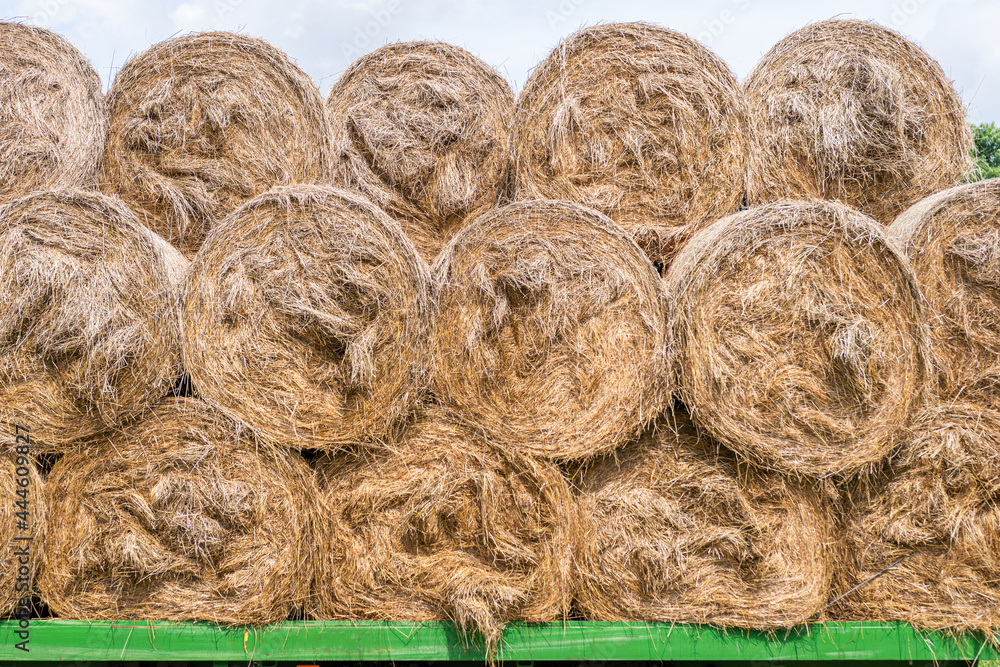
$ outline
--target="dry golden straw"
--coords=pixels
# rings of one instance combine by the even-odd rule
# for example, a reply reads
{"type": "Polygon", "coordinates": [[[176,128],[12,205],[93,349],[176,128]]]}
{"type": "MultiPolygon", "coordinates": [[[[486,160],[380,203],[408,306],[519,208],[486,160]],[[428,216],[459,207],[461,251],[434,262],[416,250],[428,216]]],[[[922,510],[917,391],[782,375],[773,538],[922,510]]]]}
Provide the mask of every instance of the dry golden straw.
{"type": "Polygon", "coordinates": [[[599,458],[584,468],[580,481],[581,528],[576,532],[577,606],[588,621],[661,621],[755,628],[781,628],[803,623],[822,609],[827,599],[832,568],[833,527],[828,504],[816,490],[775,473],[764,473],[738,463],[733,455],[697,433],[686,416],[678,413],[676,424],[665,422],[616,454],[599,458]]]}
{"type": "Polygon", "coordinates": [[[329,140],[329,128],[321,95],[316,85],[286,54],[261,40],[231,33],[207,32],[172,39],[158,44],[129,60],[117,75],[109,92],[110,126],[105,154],[104,188],[120,196],[139,213],[144,222],[191,258],[201,245],[208,231],[243,202],[277,185],[326,182],[331,175],[332,155],[329,140]]]}
{"type": "Polygon", "coordinates": [[[12,425],[9,432],[0,437],[0,444],[4,451],[0,456],[0,545],[3,549],[0,559],[0,618],[7,617],[22,610],[20,602],[23,597],[32,595],[40,555],[39,551],[47,520],[42,481],[30,456],[16,451],[15,447],[24,452],[22,441],[15,443],[15,431],[12,425]],[[23,486],[20,481],[27,479],[27,486],[23,486]],[[21,589],[26,584],[30,590],[21,589]],[[28,556],[21,555],[27,549],[28,556]]]}
{"type": "Polygon", "coordinates": [[[509,85],[494,69],[463,49],[440,42],[418,41],[383,46],[353,63],[333,87],[327,100],[337,161],[335,183],[359,191],[398,220],[425,260],[429,263],[462,222],[494,206],[501,195],[507,164],[507,142],[515,98],[509,85]]]}
{"type": "Polygon", "coordinates": [[[851,473],[873,466],[892,450],[898,433],[920,402],[930,378],[924,317],[916,284],[907,260],[888,242],[877,222],[843,204],[816,200],[799,202],[783,201],[745,211],[719,221],[695,236],[676,258],[664,280],[673,305],[668,325],[675,354],[680,395],[698,425],[726,446],[766,466],[789,473],[816,476],[851,473]]]}
{"type": "Polygon", "coordinates": [[[834,617],[841,620],[904,621],[925,629],[981,630],[991,633],[1000,625],[1000,425],[1000,413],[974,405],[934,405],[921,412],[891,469],[891,477],[869,502],[856,507],[847,537],[846,551],[854,557],[844,565],[849,572],[842,593],[862,583],[837,604],[834,617]]]}
{"type": "Polygon", "coordinates": [[[198,399],[168,399],[144,420],[57,461],[45,484],[51,521],[42,549],[38,587],[43,600],[63,619],[109,619],[202,620],[231,625],[262,624],[285,620],[293,610],[306,607],[316,546],[314,524],[318,516],[317,490],[312,472],[298,454],[262,446],[198,399]]]}
{"type": "Polygon", "coordinates": [[[195,391],[231,417],[245,424],[273,443],[299,447],[324,448],[388,438],[399,422],[407,417],[424,393],[431,324],[431,281],[428,269],[396,223],[362,197],[344,191],[316,186],[279,187],[245,204],[211,232],[192,266],[186,289],[183,344],[185,369],[190,373],[195,391]]]}
{"type": "Polygon", "coordinates": [[[1000,232],[996,218],[1000,210],[1000,179],[990,179],[941,192],[923,200],[903,213],[887,229],[888,236],[897,243],[909,257],[926,302],[930,326],[931,349],[936,359],[941,395],[947,397],[961,396],[1000,408],[1000,293],[1000,232]]]}
{"type": "Polygon", "coordinates": [[[0,425],[18,423],[29,427],[38,447],[60,449],[72,442],[137,415],[163,398],[181,375],[180,332],[177,303],[177,286],[188,262],[174,249],[142,225],[120,200],[78,189],[34,194],[0,211],[0,425]]]}
{"type": "Polygon", "coordinates": [[[853,20],[829,20],[811,24],[780,41],[763,58],[743,83],[749,113],[752,143],[747,184],[748,203],[755,205],[783,198],[816,197],[839,200],[856,207],[883,224],[889,224],[901,211],[925,196],[960,183],[973,167],[970,155],[972,140],[963,102],[937,62],[900,34],[869,22],[853,20]]]}
{"type": "Polygon", "coordinates": [[[571,537],[575,531],[576,509],[568,484],[554,465],[487,446],[474,432],[462,426],[445,411],[434,407],[417,422],[399,443],[377,453],[360,447],[322,456],[315,464],[326,502],[327,534],[316,584],[316,618],[426,621],[447,619],[456,622],[463,633],[480,632],[490,652],[496,647],[506,623],[514,621],[545,622],[566,617],[570,604],[571,537]]]}
{"type": "Polygon", "coordinates": [[[636,437],[664,406],[669,392],[665,338],[666,303],[662,283],[651,263],[623,231],[598,212],[567,202],[531,201],[492,210],[463,228],[439,256],[433,271],[439,287],[436,327],[433,344],[434,388],[439,398],[486,432],[492,442],[500,447],[555,459],[582,457],[610,450],[636,437]]]}
{"type": "Polygon", "coordinates": [[[39,190],[93,185],[104,148],[108,117],[99,76],[83,54],[61,37],[47,30],[11,22],[0,22],[0,200],[9,202],[39,190]]]}
{"type": "Polygon", "coordinates": [[[702,45],[680,33],[647,23],[606,24],[581,30],[562,42],[534,71],[519,96],[511,135],[515,196],[520,199],[549,198],[575,201],[603,212],[628,231],[655,262],[667,262],[691,232],[737,209],[743,197],[748,144],[746,115],[741,90],[728,66],[702,45]]]}

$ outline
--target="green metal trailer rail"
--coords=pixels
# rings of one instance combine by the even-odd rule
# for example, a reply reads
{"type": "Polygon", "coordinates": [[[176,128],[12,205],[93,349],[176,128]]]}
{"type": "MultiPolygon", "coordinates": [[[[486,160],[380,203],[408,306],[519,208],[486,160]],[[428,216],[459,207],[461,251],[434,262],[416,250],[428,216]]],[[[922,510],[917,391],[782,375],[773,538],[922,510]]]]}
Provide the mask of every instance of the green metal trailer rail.
{"type": "MultiPolygon", "coordinates": [[[[207,623],[136,621],[94,622],[60,620],[32,620],[26,632],[16,621],[0,621],[0,665],[29,661],[35,664],[154,663],[196,663],[227,667],[257,663],[264,665],[295,665],[331,662],[425,662],[442,661],[483,662],[486,657],[481,647],[467,646],[449,623],[355,622],[288,622],[259,628],[225,628],[207,623]],[[28,653],[15,647],[28,636],[28,653]]],[[[520,663],[542,661],[602,662],[665,661],[712,663],[805,663],[838,662],[945,663],[955,661],[998,660],[1000,653],[994,638],[972,633],[957,637],[914,630],[907,625],[894,623],[837,623],[819,624],[773,633],[727,630],[698,626],[651,623],[603,623],[574,621],[539,625],[514,624],[507,629],[495,660],[520,663]]]]}

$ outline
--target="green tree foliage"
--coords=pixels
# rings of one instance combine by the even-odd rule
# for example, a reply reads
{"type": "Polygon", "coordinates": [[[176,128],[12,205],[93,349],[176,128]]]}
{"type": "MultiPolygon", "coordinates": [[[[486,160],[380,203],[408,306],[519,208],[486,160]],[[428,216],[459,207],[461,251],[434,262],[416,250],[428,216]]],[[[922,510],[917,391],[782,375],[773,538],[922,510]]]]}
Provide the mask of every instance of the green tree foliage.
{"type": "Polygon", "coordinates": [[[969,180],[977,180],[995,177],[1000,177],[1000,129],[993,122],[971,126],[974,140],[973,155],[978,167],[978,173],[972,175],[969,180]]]}

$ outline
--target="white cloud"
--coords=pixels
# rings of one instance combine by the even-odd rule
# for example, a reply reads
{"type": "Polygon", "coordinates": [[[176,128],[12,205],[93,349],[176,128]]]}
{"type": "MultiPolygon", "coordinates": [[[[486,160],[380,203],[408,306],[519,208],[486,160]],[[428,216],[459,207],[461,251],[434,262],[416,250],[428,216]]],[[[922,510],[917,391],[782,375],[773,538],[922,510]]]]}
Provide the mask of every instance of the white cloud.
{"type": "Polygon", "coordinates": [[[200,4],[190,3],[183,3],[168,15],[170,19],[179,30],[195,30],[199,29],[206,23],[207,15],[206,8],[200,4]]]}

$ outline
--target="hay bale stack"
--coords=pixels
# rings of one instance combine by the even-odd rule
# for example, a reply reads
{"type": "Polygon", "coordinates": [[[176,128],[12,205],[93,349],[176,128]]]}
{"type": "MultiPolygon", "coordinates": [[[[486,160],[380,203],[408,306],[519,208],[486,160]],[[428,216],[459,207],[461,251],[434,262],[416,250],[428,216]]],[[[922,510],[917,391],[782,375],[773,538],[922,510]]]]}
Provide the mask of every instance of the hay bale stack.
{"type": "Polygon", "coordinates": [[[334,184],[359,191],[398,220],[425,260],[430,262],[463,222],[494,206],[500,197],[507,168],[507,142],[515,97],[508,83],[494,69],[462,48],[439,42],[417,41],[387,45],[370,53],[351,65],[330,91],[327,101],[337,162],[334,184]]]}
{"type": "Polygon", "coordinates": [[[748,145],[746,115],[739,84],[726,64],[702,45],[681,33],[640,22],[587,27],[565,40],[535,69],[518,98],[511,138],[515,197],[519,199],[551,198],[573,201],[603,212],[628,231],[654,261],[666,263],[694,230],[737,210],[743,196],[748,145]]]}
{"type": "Polygon", "coordinates": [[[245,201],[277,185],[327,182],[331,173],[332,157],[329,140],[329,129],[321,94],[314,82],[284,53],[260,39],[225,32],[207,32],[172,39],[158,44],[130,59],[117,75],[108,94],[110,122],[102,179],[105,190],[121,196],[149,226],[191,258],[198,249],[210,229],[245,201]]]}
{"type": "Polygon", "coordinates": [[[613,456],[598,457],[579,473],[580,527],[576,534],[577,604],[587,621],[657,621],[707,624],[761,629],[787,627],[805,622],[826,604],[832,570],[833,525],[828,504],[817,490],[779,474],[762,472],[738,463],[735,457],[695,431],[686,415],[677,412],[675,423],[665,422],[613,456]]]}
{"type": "Polygon", "coordinates": [[[609,451],[635,437],[666,403],[669,394],[665,337],[666,302],[661,280],[650,262],[621,229],[598,212],[568,202],[532,201],[495,209],[464,227],[440,254],[433,270],[438,289],[438,308],[432,354],[435,367],[433,387],[440,400],[458,410],[500,447],[555,459],[570,459],[609,451]]]}
{"type": "Polygon", "coordinates": [[[921,412],[893,465],[888,482],[874,493],[870,502],[856,506],[848,532],[846,551],[854,557],[845,565],[850,571],[840,593],[862,584],[836,604],[833,617],[840,620],[903,621],[922,629],[982,630],[990,634],[1000,623],[1000,461],[1000,412],[962,403],[931,406],[921,412]]]}
{"type": "Polygon", "coordinates": [[[1000,179],[991,179],[950,189],[927,198],[908,209],[887,228],[887,235],[899,245],[908,256],[926,301],[930,328],[931,349],[936,361],[941,395],[978,401],[1000,409],[1000,312],[1000,232],[997,228],[997,215],[1000,210],[1000,179]]]}
{"type": "Polygon", "coordinates": [[[780,41],[765,55],[744,82],[752,142],[746,191],[750,206],[786,198],[816,197],[839,200],[856,207],[886,225],[911,204],[939,190],[958,185],[973,166],[970,154],[972,139],[963,102],[937,62],[900,34],[872,23],[854,20],[830,20],[811,24],[780,41]]]}
{"type": "Polygon", "coordinates": [[[3,549],[0,559],[0,618],[9,617],[25,606],[20,603],[25,596],[30,597],[39,561],[39,547],[45,531],[47,517],[42,480],[30,455],[25,453],[23,441],[15,442],[13,427],[10,434],[5,434],[0,440],[4,453],[0,455],[0,497],[4,498],[0,506],[0,545],[3,549]],[[27,563],[22,562],[24,557],[20,554],[26,547],[28,552],[27,563]],[[31,591],[20,590],[25,581],[25,576],[31,591]],[[23,479],[28,479],[26,488],[19,483],[23,479]]]}
{"type": "Polygon", "coordinates": [[[46,490],[51,522],[42,547],[38,589],[44,601],[63,619],[109,619],[201,620],[230,625],[263,624],[285,620],[293,610],[306,606],[316,545],[314,527],[318,512],[314,475],[298,454],[265,447],[196,399],[168,399],[143,420],[58,460],[47,479],[46,490]]]}
{"type": "Polygon", "coordinates": [[[920,405],[930,374],[921,297],[907,260],[885,237],[878,223],[842,203],[815,201],[782,201],[742,212],[719,221],[695,236],[676,258],[664,280],[674,305],[667,325],[676,357],[679,393],[698,425],[726,446],[772,469],[811,476],[846,475],[874,465],[890,452],[913,410],[920,405]]]}
{"type": "Polygon", "coordinates": [[[192,266],[186,286],[183,341],[184,362],[196,393],[270,442],[289,446],[323,448],[390,438],[398,423],[409,416],[424,393],[431,324],[431,278],[427,268],[396,223],[365,199],[345,191],[317,186],[278,187],[246,204],[210,233],[192,266]]]}
{"type": "Polygon", "coordinates": [[[108,116],[99,76],[84,55],[63,38],[45,29],[9,22],[0,22],[0,200],[10,202],[36,191],[70,187],[86,187],[94,184],[103,153],[108,116]]]}
{"type": "Polygon", "coordinates": [[[0,213],[0,423],[28,426],[39,449],[61,449],[76,440],[132,418],[162,399],[181,375],[180,332],[177,285],[188,263],[176,250],[139,223],[134,214],[118,199],[78,189],[34,194],[11,205],[0,213]]]}
{"type": "Polygon", "coordinates": [[[429,408],[396,446],[376,452],[358,447],[322,456],[314,463],[327,504],[328,530],[315,590],[317,618],[426,621],[447,619],[455,622],[464,633],[480,632],[491,652],[509,621],[545,622],[567,617],[570,602],[571,538],[575,531],[576,509],[568,484],[554,465],[487,446],[479,436],[441,408],[429,408]]]}

